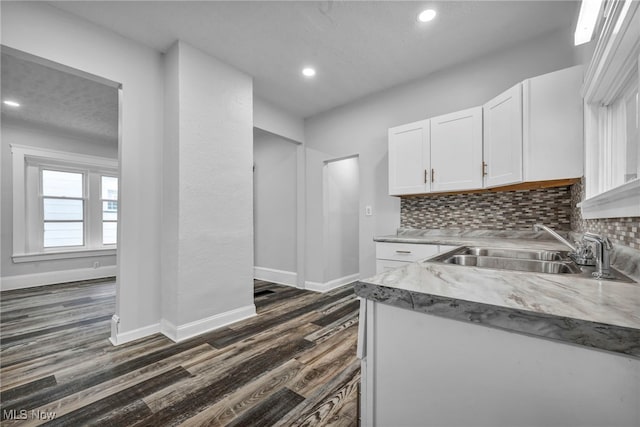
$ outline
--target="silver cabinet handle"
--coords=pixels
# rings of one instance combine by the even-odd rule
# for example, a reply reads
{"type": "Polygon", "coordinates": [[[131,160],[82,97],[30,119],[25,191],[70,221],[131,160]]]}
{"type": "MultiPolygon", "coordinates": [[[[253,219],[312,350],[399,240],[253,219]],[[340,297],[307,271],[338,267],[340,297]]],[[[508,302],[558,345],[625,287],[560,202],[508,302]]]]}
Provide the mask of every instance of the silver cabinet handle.
{"type": "Polygon", "coordinates": [[[394,252],[401,254],[410,254],[411,252],[412,251],[401,250],[397,250],[394,252]]]}

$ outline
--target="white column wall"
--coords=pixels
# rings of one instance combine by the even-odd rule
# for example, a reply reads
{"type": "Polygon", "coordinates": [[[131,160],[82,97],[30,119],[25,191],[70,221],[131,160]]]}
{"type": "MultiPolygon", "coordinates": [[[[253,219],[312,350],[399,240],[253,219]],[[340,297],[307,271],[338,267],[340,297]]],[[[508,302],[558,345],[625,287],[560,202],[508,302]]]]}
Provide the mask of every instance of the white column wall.
{"type": "Polygon", "coordinates": [[[177,199],[177,208],[165,210],[163,222],[168,223],[165,250],[172,264],[177,257],[176,272],[171,271],[163,285],[163,298],[175,299],[178,310],[164,313],[163,319],[168,326],[162,330],[173,339],[179,340],[256,313],[253,303],[253,252],[252,177],[253,149],[252,78],[183,42],[177,42],[167,56],[167,79],[177,78],[177,92],[175,82],[167,82],[166,112],[167,130],[165,145],[167,154],[164,163],[169,177],[178,176],[177,187],[173,178],[165,188],[165,194],[172,202],[177,199]],[[171,234],[177,232],[177,239],[171,234]]]}

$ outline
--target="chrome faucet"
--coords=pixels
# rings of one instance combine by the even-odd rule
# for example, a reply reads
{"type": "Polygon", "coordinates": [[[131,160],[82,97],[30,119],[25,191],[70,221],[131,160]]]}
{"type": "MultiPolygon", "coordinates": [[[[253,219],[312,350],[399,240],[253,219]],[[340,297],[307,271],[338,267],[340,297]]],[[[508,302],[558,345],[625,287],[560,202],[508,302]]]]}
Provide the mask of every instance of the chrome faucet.
{"type": "Polygon", "coordinates": [[[577,252],[577,248],[567,240],[550,228],[544,225],[540,224],[535,224],[533,227],[534,231],[539,231],[543,230],[549,233],[550,234],[559,241],[570,248],[573,253],[577,252]]]}
{"type": "Polygon", "coordinates": [[[596,250],[595,249],[596,267],[596,271],[591,274],[597,279],[604,278],[614,278],[610,268],[610,252],[612,249],[612,245],[609,239],[592,233],[584,233],[583,240],[594,243],[596,250]]]}
{"type": "Polygon", "coordinates": [[[534,231],[539,231],[543,230],[547,232],[556,239],[571,249],[568,255],[576,264],[588,266],[596,265],[593,254],[589,245],[586,245],[581,242],[576,242],[575,246],[552,229],[541,224],[535,224],[533,227],[534,231]]]}

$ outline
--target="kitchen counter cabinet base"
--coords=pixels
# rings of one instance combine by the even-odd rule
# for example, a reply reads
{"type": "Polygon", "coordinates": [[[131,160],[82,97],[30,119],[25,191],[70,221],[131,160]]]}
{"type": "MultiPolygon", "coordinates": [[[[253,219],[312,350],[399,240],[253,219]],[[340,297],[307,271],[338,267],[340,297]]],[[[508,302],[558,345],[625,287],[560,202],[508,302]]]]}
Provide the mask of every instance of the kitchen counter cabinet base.
{"type": "Polygon", "coordinates": [[[369,299],[362,302],[366,307],[366,352],[363,365],[363,426],[402,426],[425,425],[450,426],[621,426],[640,425],[640,409],[637,404],[640,393],[640,359],[529,336],[428,314],[377,302],[369,299]]]}

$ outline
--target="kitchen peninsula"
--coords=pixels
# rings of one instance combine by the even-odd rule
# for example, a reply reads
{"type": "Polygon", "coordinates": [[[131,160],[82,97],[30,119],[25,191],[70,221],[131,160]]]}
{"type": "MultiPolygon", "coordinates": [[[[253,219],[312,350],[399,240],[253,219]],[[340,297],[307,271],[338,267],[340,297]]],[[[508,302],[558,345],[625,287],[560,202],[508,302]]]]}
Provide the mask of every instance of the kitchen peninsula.
{"type": "MultiPolygon", "coordinates": [[[[525,425],[624,426],[640,424],[640,315],[640,286],[637,282],[639,259],[622,250],[615,253],[614,265],[633,279],[629,281],[597,280],[583,275],[534,273],[488,269],[434,262],[432,258],[379,274],[356,285],[356,294],[362,297],[360,347],[363,371],[363,425],[475,425],[508,426],[525,425]]],[[[470,245],[499,248],[561,250],[565,248],[555,241],[536,238],[525,233],[449,232],[406,230],[398,235],[375,238],[380,242],[447,245],[452,246],[470,245]]]]}

